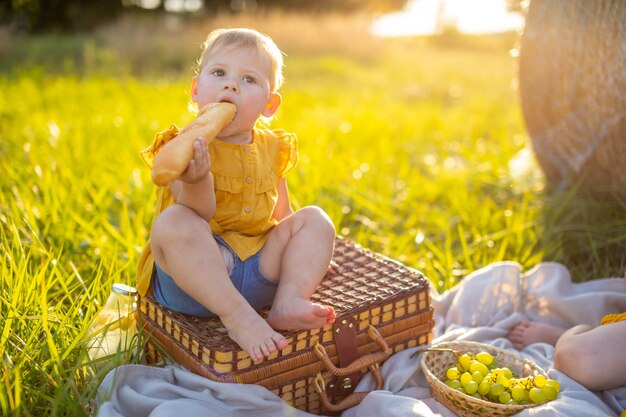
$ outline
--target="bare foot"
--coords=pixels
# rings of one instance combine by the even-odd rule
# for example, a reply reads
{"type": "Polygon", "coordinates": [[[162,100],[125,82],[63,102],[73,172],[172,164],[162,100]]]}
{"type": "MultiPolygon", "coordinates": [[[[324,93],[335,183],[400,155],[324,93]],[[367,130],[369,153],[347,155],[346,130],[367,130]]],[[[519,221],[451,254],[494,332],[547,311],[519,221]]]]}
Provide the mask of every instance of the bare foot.
{"type": "Polygon", "coordinates": [[[545,323],[524,321],[513,328],[507,336],[515,348],[519,350],[526,346],[533,343],[537,343],[541,342],[555,345],[560,336],[567,330],[565,329],[545,323]]]}
{"type": "Polygon", "coordinates": [[[276,351],[285,348],[288,344],[287,339],[283,336],[272,329],[269,324],[251,308],[238,312],[230,317],[220,317],[228,332],[230,338],[238,344],[241,348],[247,352],[251,359],[255,362],[259,361],[276,351]]]}
{"type": "Polygon", "coordinates": [[[281,299],[276,298],[268,315],[267,321],[273,328],[285,330],[296,329],[307,329],[320,328],[335,321],[336,317],[335,311],[333,307],[319,304],[297,297],[281,297],[281,299]]]}

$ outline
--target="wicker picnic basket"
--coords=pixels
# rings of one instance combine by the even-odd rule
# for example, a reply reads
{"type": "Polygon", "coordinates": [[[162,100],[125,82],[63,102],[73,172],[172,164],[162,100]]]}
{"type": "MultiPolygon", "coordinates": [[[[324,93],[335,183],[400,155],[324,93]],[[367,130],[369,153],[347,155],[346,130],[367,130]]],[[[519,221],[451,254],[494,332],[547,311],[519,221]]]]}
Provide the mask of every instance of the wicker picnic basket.
{"type": "Polygon", "coordinates": [[[433,349],[449,349],[464,353],[476,354],[482,351],[488,352],[497,359],[499,367],[508,366],[513,373],[522,377],[540,375],[547,376],[543,370],[531,361],[509,351],[477,342],[460,341],[456,342],[444,342],[431,346],[423,355],[421,361],[421,367],[430,386],[434,398],[461,417],[500,417],[511,416],[537,404],[516,405],[495,403],[476,398],[460,392],[444,384],[447,369],[457,362],[457,356],[451,351],[439,351],[433,349]]]}
{"type": "MultiPolygon", "coordinates": [[[[184,315],[160,306],[151,295],[139,299],[138,322],[146,339],[148,363],[157,363],[167,356],[195,373],[216,381],[259,384],[267,388],[298,409],[317,414],[332,414],[359,403],[367,393],[353,393],[356,385],[365,372],[371,371],[379,389],[383,385],[379,365],[392,354],[411,347],[426,345],[432,340],[433,319],[428,280],[419,272],[343,238],[337,238],[333,258],[336,267],[326,275],[312,299],[335,306],[337,321],[320,329],[282,332],[289,342],[287,347],[256,364],[252,363],[248,355],[227,336],[226,330],[218,319],[203,319],[184,315]]],[[[263,317],[270,310],[266,308],[260,312],[263,317]]]]}

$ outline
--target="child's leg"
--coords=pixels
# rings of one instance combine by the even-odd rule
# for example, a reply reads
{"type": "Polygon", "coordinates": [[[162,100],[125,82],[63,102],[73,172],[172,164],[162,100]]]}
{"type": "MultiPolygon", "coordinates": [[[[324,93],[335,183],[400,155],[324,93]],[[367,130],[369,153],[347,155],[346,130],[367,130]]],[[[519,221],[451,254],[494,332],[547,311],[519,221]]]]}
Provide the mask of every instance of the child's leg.
{"type": "Polygon", "coordinates": [[[602,325],[594,328],[587,325],[579,325],[572,328],[562,335],[555,346],[554,367],[572,378],[590,390],[597,391],[615,388],[626,385],[626,363],[623,358],[626,351],[626,320],[602,325]]]}
{"type": "Polygon", "coordinates": [[[522,348],[531,344],[541,342],[555,345],[559,338],[567,329],[540,322],[528,321],[522,321],[510,331],[507,337],[516,349],[521,350],[522,348]]]}
{"type": "Polygon", "coordinates": [[[256,312],[236,289],[226,271],[223,258],[206,222],[192,210],[182,205],[175,205],[168,208],[158,216],[153,226],[151,238],[151,245],[155,262],[167,273],[172,276],[179,287],[208,309],[220,317],[231,338],[237,343],[256,361],[287,345],[286,339],[274,330],[256,312]]]}
{"type": "Polygon", "coordinates": [[[310,302],[309,300],[326,273],[333,253],[335,234],[334,226],[326,214],[318,207],[306,207],[284,219],[271,231],[260,255],[260,271],[271,280],[279,281],[278,289],[267,321],[276,329],[303,329],[318,328],[334,321],[335,313],[332,307],[310,302]]]}

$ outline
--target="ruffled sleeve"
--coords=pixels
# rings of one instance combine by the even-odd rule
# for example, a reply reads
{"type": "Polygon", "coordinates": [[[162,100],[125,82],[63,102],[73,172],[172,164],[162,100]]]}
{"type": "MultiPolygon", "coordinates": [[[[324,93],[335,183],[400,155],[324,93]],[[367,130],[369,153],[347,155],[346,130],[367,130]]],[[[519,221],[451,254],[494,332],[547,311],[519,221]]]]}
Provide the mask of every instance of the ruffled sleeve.
{"type": "Polygon", "coordinates": [[[601,320],[600,324],[606,324],[613,323],[621,321],[626,321],[626,312],[621,312],[623,313],[615,314],[608,314],[604,316],[601,320]]]}
{"type": "Polygon", "coordinates": [[[160,150],[162,146],[168,142],[179,134],[179,128],[175,125],[172,124],[169,128],[158,133],[155,137],[153,143],[149,147],[145,149],[140,152],[140,156],[144,163],[151,169],[156,155],[160,150]]]}
{"type": "Polygon", "coordinates": [[[281,130],[278,130],[273,133],[277,134],[278,144],[278,153],[275,165],[274,166],[274,173],[279,177],[283,177],[296,166],[298,158],[298,149],[297,138],[295,134],[287,133],[281,130]]]}

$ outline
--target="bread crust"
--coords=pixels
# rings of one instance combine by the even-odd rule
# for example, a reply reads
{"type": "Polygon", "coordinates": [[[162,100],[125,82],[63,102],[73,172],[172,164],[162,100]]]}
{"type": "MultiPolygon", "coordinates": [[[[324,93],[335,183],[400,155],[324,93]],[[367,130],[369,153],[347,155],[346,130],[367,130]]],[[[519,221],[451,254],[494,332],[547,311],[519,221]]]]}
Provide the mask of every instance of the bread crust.
{"type": "Polygon", "coordinates": [[[193,142],[200,136],[204,137],[207,143],[211,142],[219,132],[227,126],[235,116],[236,108],[234,104],[226,102],[210,103],[201,109],[196,118],[188,125],[173,139],[169,142],[156,154],[151,172],[153,182],[159,186],[167,186],[184,172],[193,156],[193,142]]]}

